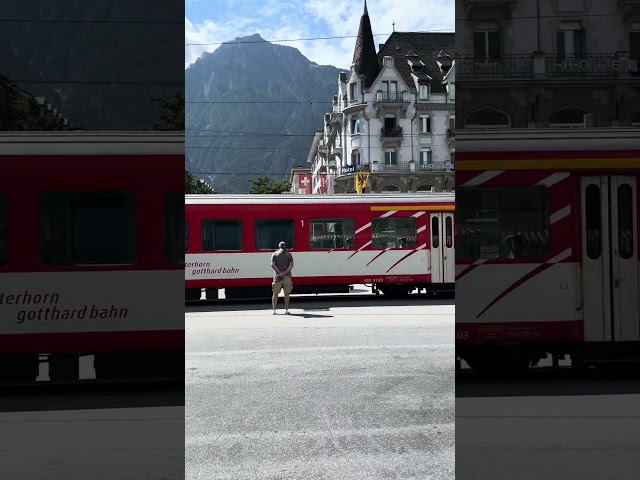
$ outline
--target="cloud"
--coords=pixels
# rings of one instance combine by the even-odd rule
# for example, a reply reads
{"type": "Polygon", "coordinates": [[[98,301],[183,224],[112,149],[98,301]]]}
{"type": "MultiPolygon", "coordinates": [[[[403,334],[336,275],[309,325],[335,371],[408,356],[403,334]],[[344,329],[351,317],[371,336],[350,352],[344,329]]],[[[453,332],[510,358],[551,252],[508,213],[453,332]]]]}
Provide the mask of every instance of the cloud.
{"type": "MultiPolygon", "coordinates": [[[[237,37],[258,33],[267,40],[295,39],[337,36],[353,36],[357,34],[364,3],[359,0],[336,2],[332,0],[308,0],[304,2],[289,2],[278,0],[268,0],[259,2],[227,0],[227,4],[233,8],[224,12],[216,19],[193,23],[185,17],[185,43],[206,43],[230,41],[237,37]]],[[[386,0],[367,0],[368,8],[376,45],[385,42],[395,23],[395,30],[404,32],[441,30],[454,31],[455,16],[453,0],[430,0],[427,8],[424,0],[406,0],[390,2],[386,0]]],[[[288,42],[274,42],[298,48],[308,59],[322,65],[332,65],[346,70],[350,67],[356,38],[341,39],[288,42]]],[[[219,45],[187,46],[185,50],[185,67],[192,63],[204,52],[214,51],[219,45]]]]}

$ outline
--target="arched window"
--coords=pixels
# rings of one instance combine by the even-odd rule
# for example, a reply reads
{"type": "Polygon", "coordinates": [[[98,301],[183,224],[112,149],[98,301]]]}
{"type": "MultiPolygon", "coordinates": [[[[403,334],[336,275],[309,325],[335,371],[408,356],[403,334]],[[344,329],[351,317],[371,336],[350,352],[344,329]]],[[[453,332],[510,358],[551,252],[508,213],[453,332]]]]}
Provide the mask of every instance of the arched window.
{"type": "Polygon", "coordinates": [[[381,190],[381,192],[393,192],[397,193],[401,192],[401,191],[400,187],[394,184],[388,184],[384,186],[383,186],[381,190]]]}
{"type": "Polygon", "coordinates": [[[511,121],[509,116],[505,113],[490,107],[483,107],[467,115],[464,122],[466,128],[507,128],[511,126],[511,121]]]}
{"type": "Polygon", "coordinates": [[[572,106],[568,106],[560,109],[551,114],[549,121],[549,126],[554,127],[580,127],[584,126],[584,115],[590,114],[589,112],[578,107],[572,106]]]}
{"type": "Polygon", "coordinates": [[[636,111],[632,118],[632,126],[639,127],[640,127],[640,110],[639,110],[637,111],[636,111]]]}
{"type": "Polygon", "coordinates": [[[431,190],[433,186],[425,183],[418,186],[417,191],[420,192],[431,192],[431,190]]]}

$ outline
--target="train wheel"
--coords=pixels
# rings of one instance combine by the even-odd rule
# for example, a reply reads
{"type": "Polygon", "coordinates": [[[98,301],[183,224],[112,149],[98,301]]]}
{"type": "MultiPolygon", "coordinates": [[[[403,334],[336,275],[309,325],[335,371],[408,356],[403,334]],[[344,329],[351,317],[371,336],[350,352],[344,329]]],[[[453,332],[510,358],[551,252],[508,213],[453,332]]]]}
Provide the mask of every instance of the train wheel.
{"type": "Polygon", "coordinates": [[[127,352],[125,353],[100,353],[95,355],[94,362],[95,374],[97,379],[107,379],[111,380],[124,379],[164,378],[184,376],[184,352],[127,352]]]}
{"type": "Polygon", "coordinates": [[[32,382],[36,380],[39,374],[39,355],[22,355],[18,356],[0,356],[0,382],[32,382]]]}
{"type": "Polygon", "coordinates": [[[49,376],[51,381],[66,381],[79,379],[79,355],[51,355],[48,357],[49,371],[49,376]]]}
{"type": "Polygon", "coordinates": [[[209,288],[205,289],[205,296],[207,300],[217,300],[219,297],[219,290],[216,288],[209,288]]]}
{"type": "Polygon", "coordinates": [[[185,301],[197,301],[201,299],[201,295],[202,293],[201,289],[189,288],[190,289],[185,289],[185,301]]]}
{"type": "Polygon", "coordinates": [[[379,290],[386,296],[393,298],[405,298],[409,294],[410,288],[404,285],[387,285],[379,287],[379,290]]]}

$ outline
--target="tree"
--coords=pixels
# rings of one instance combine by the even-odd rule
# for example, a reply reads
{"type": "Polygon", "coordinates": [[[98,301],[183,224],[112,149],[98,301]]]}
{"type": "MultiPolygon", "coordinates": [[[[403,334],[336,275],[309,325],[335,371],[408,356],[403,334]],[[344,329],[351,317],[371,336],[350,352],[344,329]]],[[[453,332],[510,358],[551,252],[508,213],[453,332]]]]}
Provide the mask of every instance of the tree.
{"type": "Polygon", "coordinates": [[[250,193],[257,194],[280,194],[289,191],[291,188],[291,183],[285,180],[271,182],[267,176],[263,176],[256,179],[251,179],[250,181],[252,186],[250,193]]]}
{"type": "Polygon", "coordinates": [[[187,171],[185,169],[185,194],[212,194],[216,193],[213,189],[203,183],[198,179],[187,171]]]}
{"type": "Polygon", "coordinates": [[[185,131],[185,97],[183,91],[179,91],[170,96],[152,96],[150,97],[152,101],[159,104],[159,118],[164,122],[155,126],[160,127],[169,128],[178,131],[185,131]]]}

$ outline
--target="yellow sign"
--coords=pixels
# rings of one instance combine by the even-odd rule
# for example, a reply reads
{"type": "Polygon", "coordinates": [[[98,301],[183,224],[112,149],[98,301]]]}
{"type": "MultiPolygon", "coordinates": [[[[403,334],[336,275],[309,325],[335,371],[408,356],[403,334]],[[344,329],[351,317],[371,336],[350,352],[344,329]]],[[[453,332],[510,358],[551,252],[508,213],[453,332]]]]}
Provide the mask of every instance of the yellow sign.
{"type": "Polygon", "coordinates": [[[357,194],[361,194],[364,188],[366,187],[369,173],[356,173],[355,178],[355,187],[357,194]]]}

